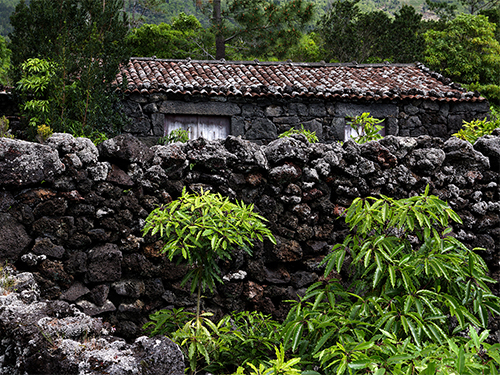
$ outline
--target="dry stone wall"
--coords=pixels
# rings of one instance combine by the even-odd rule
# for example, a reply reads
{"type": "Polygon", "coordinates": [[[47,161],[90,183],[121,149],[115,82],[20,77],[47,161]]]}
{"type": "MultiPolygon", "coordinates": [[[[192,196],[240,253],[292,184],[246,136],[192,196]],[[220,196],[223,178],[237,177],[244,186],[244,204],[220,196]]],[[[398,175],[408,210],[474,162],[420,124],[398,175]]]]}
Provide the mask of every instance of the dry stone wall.
{"type": "Polygon", "coordinates": [[[322,142],[331,142],[344,139],[344,131],[346,124],[346,117],[359,115],[367,111],[374,117],[384,120],[386,135],[417,137],[421,135],[428,135],[447,139],[461,128],[464,120],[483,119],[489,115],[489,102],[470,102],[436,101],[417,99],[407,99],[370,101],[353,99],[337,101],[308,98],[281,99],[269,98],[217,97],[170,95],[158,93],[154,94],[139,94],[135,93],[128,96],[124,102],[124,111],[131,120],[124,130],[136,136],[143,137],[153,136],[158,137],[164,135],[165,115],[205,115],[230,117],[231,125],[231,134],[259,143],[268,143],[292,127],[299,128],[303,125],[306,130],[314,131],[322,142]]]}
{"type": "Polygon", "coordinates": [[[185,186],[192,190],[212,189],[232,198],[255,204],[255,208],[269,220],[269,226],[277,239],[276,246],[268,242],[255,245],[253,258],[237,250],[231,260],[220,264],[226,282],[204,298],[203,307],[219,316],[230,310],[259,309],[281,320],[287,312],[286,300],[295,298],[323,276],[319,262],[334,244],[343,240],[347,232],[342,215],[354,198],[381,194],[401,198],[421,193],[429,183],[432,193],[449,202],[462,218],[464,224],[453,227],[453,234],[469,246],[486,248],[481,252],[495,279],[500,280],[500,212],[499,189],[500,133],[479,139],[474,146],[455,138],[444,140],[427,136],[414,138],[389,136],[380,141],[359,145],[354,142],[309,144],[302,135],[275,140],[264,146],[231,136],[224,140],[208,142],[203,139],[149,148],[128,133],[107,141],[96,148],[89,140],[56,133],[43,145],[0,138],[0,261],[10,260],[18,270],[32,273],[41,290],[41,298],[66,301],[89,315],[102,317],[117,328],[116,333],[129,339],[138,337],[149,314],[161,308],[172,307],[194,308],[195,298],[180,282],[187,269],[169,262],[160,252],[162,242],[156,237],[143,237],[141,231],[149,211],[178,197],[185,186]]]}
{"type": "Polygon", "coordinates": [[[41,375],[82,374],[91,375],[106,374],[183,375],[185,367],[183,355],[179,347],[168,338],[160,336],[150,338],[143,336],[136,338],[133,344],[127,344],[124,339],[113,336],[113,327],[99,318],[92,318],[80,311],[76,306],[60,300],[45,301],[40,299],[40,289],[33,275],[27,272],[18,273],[9,268],[7,277],[15,286],[15,291],[0,284],[0,346],[0,375],[11,375],[34,374],[41,375]]]}

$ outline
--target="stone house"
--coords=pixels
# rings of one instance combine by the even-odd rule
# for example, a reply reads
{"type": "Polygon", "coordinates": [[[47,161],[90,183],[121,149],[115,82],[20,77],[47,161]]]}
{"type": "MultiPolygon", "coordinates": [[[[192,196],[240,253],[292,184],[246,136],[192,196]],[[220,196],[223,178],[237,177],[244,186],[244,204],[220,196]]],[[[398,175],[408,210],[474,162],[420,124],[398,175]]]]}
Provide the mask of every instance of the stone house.
{"type": "Polygon", "coordinates": [[[338,64],[247,61],[243,62],[178,60],[163,60],[152,58],[132,58],[128,66],[123,66],[117,77],[117,84],[127,83],[124,109],[132,121],[125,131],[140,137],[162,137],[177,128],[189,129],[191,138],[202,136],[208,139],[224,138],[230,134],[260,143],[267,143],[292,127],[313,130],[323,143],[349,138],[350,128],[347,123],[349,117],[368,112],[374,117],[383,120],[383,135],[411,136],[428,135],[448,138],[462,126],[464,120],[482,119],[489,115],[489,102],[477,93],[468,92],[459,85],[419,64],[338,64]]]}

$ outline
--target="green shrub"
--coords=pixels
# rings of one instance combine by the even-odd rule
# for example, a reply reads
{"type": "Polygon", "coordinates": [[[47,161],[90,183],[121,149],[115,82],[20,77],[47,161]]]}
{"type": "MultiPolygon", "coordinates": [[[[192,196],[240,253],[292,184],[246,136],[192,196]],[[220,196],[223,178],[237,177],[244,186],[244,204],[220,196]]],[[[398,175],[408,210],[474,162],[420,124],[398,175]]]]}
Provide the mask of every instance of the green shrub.
{"type": "Polygon", "coordinates": [[[360,144],[365,143],[371,141],[378,140],[384,138],[379,133],[384,127],[380,125],[376,125],[384,121],[372,117],[369,113],[366,112],[361,115],[356,116],[352,117],[348,117],[349,121],[346,122],[352,129],[356,131],[357,135],[351,137],[354,141],[360,144]]]}
{"type": "MultiPolygon", "coordinates": [[[[218,260],[231,260],[232,251],[237,248],[242,248],[250,255],[254,240],[262,241],[266,238],[275,243],[275,239],[264,223],[265,219],[253,211],[253,205],[246,205],[241,202],[231,203],[228,198],[223,198],[219,193],[204,192],[189,194],[184,187],[180,198],[152,211],[148,217],[143,232],[152,235],[159,234],[164,243],[162,250],[172,262],[175,258],[178,263],[183,263],[189,266],[189,270],[181,283],[182,286],[191,280],[191,293],[197,292],[197,301],[196,316],[172,333],[172,338],[185,349],[193,373],[199,366],[201,359],[209,366],[212,362],[212,358],[220,353],[220,343],[230,329],[226,321],[222,320],[216,325],[208,319],[209,314],[200,314],[201,292],[207,289],[213,290],[217,282],[222,282],[218,260]]],[[[167,321],[172,313],[164,310],[153,316],[153,332],[162,332],[169,329],[167,321]]],[[[180,322],[187,317],[180,315],[180,322]]]]}
{"type": "Polygon", "coordinates": [[[287,131],[282,133],[277,137],[281,138],[288,137],[293,134],[302,134],[307,138],[308,142],[313,143],[319,142],[315,132],[310,132],[312,131],[306,130],[301,124],[301,129],[296,129],[293,127],[287,131]]]}
{"type": "Polygon", "coordinates": [[[39,142],[39,143],[43,144],[53,133],[53,131],[51,127],[44,124],[40,125],[38,125],[37,130],[37,135],[36,137],[39,142]]]}
{"type": "Polygon", "coordinates": [[[167,136],[161,137],[159,138],[158,143],[163,145],[178,142],[186,143],[189,139],[189,132],[190,131],[179,128],[180,129],[175,129],[170,132],[167,136]]]}
{"type": "Polygon", "coordinates": [[[192,371],[203,370],[218,374],[225,373],[230,373],[238,367],[250,364],[257,366],[261,363],[265,363],[272,354],[275,347],[279,345],[279,338],[280,327],[279,323],[272,320],[270,316],[255,311],[251,312],[232,313],[223,317],[217,324],[210,321],[211,313],[201,314],[198,326],[194,313],[187,312],[182,309],[174,309],[172,310],[161,310],[149,316],[151,320],[144,327],[152,337],[157,334],[166,335],[179,344],[185,356],[189,360],[192,371]]]}
{"type": "Polygon", "coordinates": [[[49,91],[54,89],[54,79],[57,67],[54,63],[46,60],[35,58],[30,58],[21,64],[21,68],[22,74],[21,78],[17,83],[17,90],[22,101],[20,106],[21,112],[28,122],[30,127],[32,128],[32,132],[36,132],[37,126],[43,124],[50,124],[50,107],[49,100],[47,99],[49,91]]]}
{"type": "Polygon", "coordinates": [[[3,115],[0,119],[0,139],[1,137],[13,139],[14,137],[13,133],[12,135],[9,129],[9,120],[4,116],[3,115]]]}
{"type": "Polygon", "coordinates": [[[451,223],[461,223],[461,219],[445,202],[429,194],[429,186],[423,194],[398,200],[384,196],[355,199],[344,214],[350,233],[341,244],[336,244],[324,260],[325,271],[323,279],[309,287],[305,295],[297,301],[291,301],[291,310],[282,325],[259,313],[229,314],[216,323],[209,321],[207,313],[197,319],[181,310],[155,313],[148,325],[157,333],[167,334],[180,344],[194,372],[203,370],[219,374],[233,373],[255,375],[300,374],[304,375],[355,374],[395,375],[412,374],[497,374],[500,363],[500,345],[487,343],[489,318],[500,315],[500,299],[493,295],[488,285],[496,281],[488,277],[485,263],[476,250],[471,250],[452,236],[451,223]]]}
{"type": "Polygon", "coordinates": [[[498,85],[491,84],[487,85],[482,85],[478,83],[473,83],[475,84],[465,85],[467,89],[473,91],[478,91],[482,96],[486,97],[491,104],[500,105],[500,86],[498,85]]]}
{"type": "Polygon", "coordinates": [[[150,321],[146,323],[143,327],[151,336],[159,335],[163,335],[170,336],[171,333],[179,329],[183,326],[194,317],[194,313],[188,312],[182,308],[178,309],[167,310],[169,309],[160,310],[149,316],[150,321]]]}
{"type": "Polygon", "coordinates": [[[484,342],[488,335],[487,327],[490,314],[494,316],[500,314],[500,302],[487,285],[496,281],[487,276],[487,269],[483,259],[451,235],[450,222],[461,222],[460,217],[444,202],[428,193],[428,186],[424,194],[405,199],[395,200],[388,197],[355,199],[345,213],[345,219],[351,231],[342,244],[337,244],[325,258],[325,281],[314,284],[300,301],[294,303],[286,320],[283,335],[286,347],[306,361],[319,361],[326,374],[360,373],[393,374],[423,373],[428,374],[495,374],[500,363],[500,345],[489,345],[484,342]],[[345,287],[335,277],[334,270],[345,275],[347,258],[350,284],[345,287]]]}
{"type": "Polygon", "coordinates": [[[500,127],[500,120],[497,114],[493,111],[492,121],[485,118],[482,120],[474,120],[470,122],[464,121],[463,126],[458,132],[452,135],[458,138],[465,140],[473,144],[475,143],[477,139],[485,135],[491,134],[496,128],[500,127]]]}

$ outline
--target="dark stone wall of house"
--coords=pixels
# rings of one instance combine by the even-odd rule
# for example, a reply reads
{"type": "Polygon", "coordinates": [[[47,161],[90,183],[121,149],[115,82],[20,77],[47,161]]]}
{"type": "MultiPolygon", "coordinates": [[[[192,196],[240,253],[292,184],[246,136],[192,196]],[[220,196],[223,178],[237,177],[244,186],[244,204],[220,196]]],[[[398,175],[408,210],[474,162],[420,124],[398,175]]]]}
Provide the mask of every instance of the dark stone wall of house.
{"type": "Polygon", "coordinates": [[[462,218],[463,224],[454,226],[453,234],[469,246],[486,248],[481,252],[494,278],[500,281],[500,202],[499,198],[500,156],[500,131],[496,134],[479,139],[474,146],[455,138],[444,140],[423,135],[416,138],[389,136],[380,141],[359,145],[353,142],[308,144],[303,136],[275,140],[263,146],[231,136],[224,140],[210,142],[200,139],[183,144],[147,147],[128,133],[107,141],[96,148],[89,140],[56,133],[45,145],[0,138],[0,261],[11,260],[19,270],[33,273],[44,298],[72,302],[87,314],[100,316],[117,327],[117,333],[131,339],[138,336],[149,314],[160,308],[179,307],[194,309],[195,297],[179,284],[187,269],[169,262],[160,252],[161,244],[158,238],[142,237],[141,231],[148,213],[158,205],[177,198],[185,185],[190,190],[210,189],[236,199],[254,203],[256,209],[269,220],[269,226],[277,239],[277,244],[256,244],[253,258],[240,251],[235,252],[232,261],[219,264],[227,281],[204,299],[203,307],[219,316],[228,310],[259,309],[279,319],[286,315],[287,301],[303,293],[309,285],[323,277],[319,262],[333,245],[343,240],[347,232],[342,213],[355,197],[375,196],[379,194],[400,198],[423,192],[428,183],[432,193],[449,202],[462,218]]]}
{"type": "Polygon", "coordinates": [[[489,102],[456,102],[421,100],[386,100],[370,101],[355,99],[331,101],[314,98],[296,98],[292,99],[229,97],[185,96],[158,93],[149,95],[131,94],[124,102],[125,112],[132,121],[124,130],[138,137],[158,137],[164,135],[165,115],[202,115],[227,116],[231,118],[231,135],[238,136],[262,144],[268,143],[292,127],[315,131],[320,141],[331,142],[344,139],[344,129],[346,125],[346,116],[353,116],[368,112],[375,118],[385,119],[386,135],[411,136],[429,135],[446,139],[461,128],[464,120],[482,119],[489,116],[489,102]]]}

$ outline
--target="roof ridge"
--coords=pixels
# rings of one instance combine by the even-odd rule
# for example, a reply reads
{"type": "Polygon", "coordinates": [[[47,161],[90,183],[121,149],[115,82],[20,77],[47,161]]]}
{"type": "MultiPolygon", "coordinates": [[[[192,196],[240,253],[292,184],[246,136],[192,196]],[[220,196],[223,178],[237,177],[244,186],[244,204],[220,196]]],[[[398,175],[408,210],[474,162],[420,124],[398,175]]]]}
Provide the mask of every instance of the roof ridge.
{"type": "Polygon", "coordinates": [[[129,61],[148,61],[169,62],[184,63],[188,62],[193,63],[216,64],[241,65],[286,65],[304,67],[310,66],[311,67],[329,67],[344,66],[352,68],[377,67],[417,67],[416,63],[391,63],[387,62],[381,63],[372,63],[360,64],[356,62],[336,63],[327,63],[323,61],[319,62],[303,62],[281,61],[260,61],[256,59],[251,61],[243,60],[239,61],[221,60],[196,60],[188,58],[186,59],[163,59],[154,57],[131,57],[129,61]]]}

